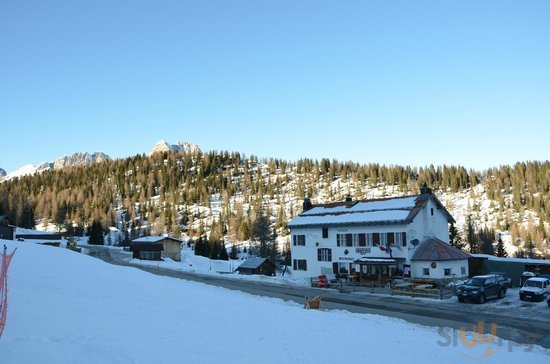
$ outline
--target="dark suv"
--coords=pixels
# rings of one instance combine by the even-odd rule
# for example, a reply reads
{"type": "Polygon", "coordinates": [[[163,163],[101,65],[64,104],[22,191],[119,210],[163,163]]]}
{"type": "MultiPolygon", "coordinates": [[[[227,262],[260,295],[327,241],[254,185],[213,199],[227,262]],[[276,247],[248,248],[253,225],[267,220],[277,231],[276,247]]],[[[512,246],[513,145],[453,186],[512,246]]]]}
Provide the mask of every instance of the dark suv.
{"type": "Polygon", "coordinates": [[[491,298],[502,298],[505,296],[509,283],[509,279],[499,274],[490,274],[486,275],[475,276],[469,279],[462,285],[458,287],[457,292],[458,300],[459,302],[472,301],[482,303],[491,298]]]}

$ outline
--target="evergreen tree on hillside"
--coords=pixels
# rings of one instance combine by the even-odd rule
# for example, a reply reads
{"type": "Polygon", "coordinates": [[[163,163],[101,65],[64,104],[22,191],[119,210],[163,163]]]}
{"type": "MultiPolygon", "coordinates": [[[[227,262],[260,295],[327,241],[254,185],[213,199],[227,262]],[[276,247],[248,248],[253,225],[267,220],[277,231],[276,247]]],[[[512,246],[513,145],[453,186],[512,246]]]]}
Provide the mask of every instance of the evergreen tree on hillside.
{"type": "Polygon", "coordinates": [[[472,220],[471,215],[468,215],[467,219],[466,232],[466,236],[469,247],[470,253],[473,254],[479,253],[479,244],[478,237],[475,230],[472,220]]]}
{"type": "Polygon", "coordinates": [[[495,253],[497,257],[508,257],[508,255],[503,242],[502,240],[503,239],[499,237],[495,253]]]}
{"type": "Polygon", "coordinates": [[[91,225],[89,229],[88,236],[89,234],[88,242],[89,244],[102,245],[104,244],[103,227],[100,221],[98,220],[94,220],[91,225]]]}
{"type": "Polygon", "coordinates": [[[252,229],[253,238],[258,244],[257,250],[260,257],[268,257],[269,253],[269,249],[268,245],[271,241],[272,236],[268,217],[261,211],[260,212],[256,220],[254,221],[252,229]]]}
{"type": "Polygon", "coordinates": [[[238,252],[237,248],[235,244],[233,244],[230,251],[229,258],[233,260],[237,259],[238,253],[238,252]]]}
{"type": "Polygon", "coordinates": [[[452,222],[449,228],[449,239],[450,245],[457,249],[462,250],[466,249],[465,248],[465,244],[462,242],[462,238],[460,233],[458,229],[454,224],[452,222]]]}
{"type": "Polygon", "coordinates": [[[525,253],[527,257],[533,259],[535,256],[535,244],[530,234],[529,233],[525,246],[525,253]]]}

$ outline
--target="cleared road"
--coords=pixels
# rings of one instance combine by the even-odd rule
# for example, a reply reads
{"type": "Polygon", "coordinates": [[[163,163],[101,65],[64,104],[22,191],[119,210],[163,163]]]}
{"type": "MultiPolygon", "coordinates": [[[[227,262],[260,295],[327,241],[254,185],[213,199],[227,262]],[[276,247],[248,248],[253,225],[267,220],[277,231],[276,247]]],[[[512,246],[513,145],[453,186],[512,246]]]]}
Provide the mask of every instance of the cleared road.
{"type": "Polygon", "coordinates": [[[440,307],[437,302],[415,301],[403,298],[371,295],[366,297],[343,293],[333,290],[302,287],[286,286],[261,282],[245,281],[221,277],[215,277],[187,272],[180,272],[161,268],[132,265],[123,260],[126,255],[107,248],[86,246],[90,255],[112,264],[131,267],[157,275],[165,276],[203,283],[240,291],[254,295],[278,298],[303,304],[305,296],[322,296],[322,305],[324,309],[336,309],[359,313],[377,314],[402,319],[412,323],[440,328],[441,342],[446,343],[453,334],[453,330],[464,328],[469,331],[473,330],[480,321],[484,322],[484,332],[488,333],[491,323],[497,323],[497,336],[503,339],[525,344],[535,344],[550,349],[550,309],[547,316],[539,319],[520,318],[513,316],[513,311],[505,314],[481,312],[470,309],[471,305],[461,305],[455,310],[451,310],[447,307],[440,307]]]}

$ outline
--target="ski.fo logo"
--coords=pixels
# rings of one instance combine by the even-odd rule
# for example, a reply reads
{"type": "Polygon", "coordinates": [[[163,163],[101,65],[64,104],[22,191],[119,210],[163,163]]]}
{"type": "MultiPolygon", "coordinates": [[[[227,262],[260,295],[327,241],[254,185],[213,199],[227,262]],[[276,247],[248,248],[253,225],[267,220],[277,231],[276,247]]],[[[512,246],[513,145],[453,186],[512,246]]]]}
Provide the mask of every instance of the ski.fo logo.
{"type": "Polygon", "coordinates": [[[497,323],[492,323],[486,326],[484,321],[478,321],[477,325],[473,325],[471,331],[462,326],[459,330],[448,328],[439,328],[438,332],[441,338],[437,343],[443,347],[451,347],[460,348],[460,354],[465,357],[472,359],[483,359],[488,358],[500,351],[505,350],[509,352],[516,350],[522,350],[526,352],[533,350],[532,345],[522,345],[509,341],[497,337],[497,323]]]}

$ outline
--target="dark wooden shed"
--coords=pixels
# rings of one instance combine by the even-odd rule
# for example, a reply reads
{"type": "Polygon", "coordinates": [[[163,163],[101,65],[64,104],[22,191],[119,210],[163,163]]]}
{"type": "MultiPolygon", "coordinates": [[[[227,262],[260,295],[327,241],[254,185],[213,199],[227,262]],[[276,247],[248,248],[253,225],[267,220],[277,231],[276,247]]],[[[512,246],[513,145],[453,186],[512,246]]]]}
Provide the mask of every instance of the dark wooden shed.
{"type": "Polygon", "coordinates": [[[164,249],[162,244],[146,243],[132,243],[130,249],[133,253],[133,258],[136,259],[161,261],[161,254],[164,249]]]}
{"type": "Polygon", "coordinates": [[[239,266],[236,270],[241,274],[254,275],[258,275],[275,276],[276,269],[276,265],[270,259],[266,258],[249,258],[239,266]]]}

